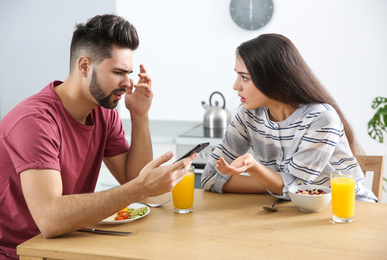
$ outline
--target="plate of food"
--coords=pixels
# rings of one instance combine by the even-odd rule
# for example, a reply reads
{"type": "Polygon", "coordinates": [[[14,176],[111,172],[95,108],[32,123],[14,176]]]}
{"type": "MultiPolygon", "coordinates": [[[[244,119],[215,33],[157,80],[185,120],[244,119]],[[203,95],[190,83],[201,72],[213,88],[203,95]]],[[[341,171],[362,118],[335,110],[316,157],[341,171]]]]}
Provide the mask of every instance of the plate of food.
{"type": "Polygon", "coordinates": [[[133,203],[118,212],[107,218],[99,222],[101,224],[121,224],[131,222],[139,219],[144,217],[149,214],[150,210],[151,209],[147,206],[143,204],[139,203],[133,203]]]}

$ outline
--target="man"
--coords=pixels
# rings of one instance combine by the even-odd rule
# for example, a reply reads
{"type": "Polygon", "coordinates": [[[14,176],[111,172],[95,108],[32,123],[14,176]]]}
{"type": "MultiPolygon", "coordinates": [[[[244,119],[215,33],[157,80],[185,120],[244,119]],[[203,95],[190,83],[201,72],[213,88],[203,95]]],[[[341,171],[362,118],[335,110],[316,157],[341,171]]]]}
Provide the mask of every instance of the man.
{"type": "Polygon", "coordinates": [[[129,22],[118,16],[112,15],[103,15],[92,18],[85,24],[78,24],[74,32],[70,52],[70,74],[64,82],[55,81],[46,86],[43,90],[20,103],[0,121],[0,259],[17,258],[16,246],[40,232],[46,239],[76,230],[97,222],[109,216],[133,202],[152,196],[160,195],[171,190],[182,178],[197,154],[173,164],[160,167],[174,155],[170,152],[153,161],[148,118],[148,112],[153,96],[151,79],[145,67],[140,65],[139,81],[135,86],[129,76],[133,69],[132,53],[138,46],[139,42],[136,30],[129,22]],[[102,160],[121,185],[113,189],[93,194],[102,160]],[[132,125],[131,147],[126,140],[121,121],[115,108],[124,93],[125,103],[130,113],[132,125]]]}

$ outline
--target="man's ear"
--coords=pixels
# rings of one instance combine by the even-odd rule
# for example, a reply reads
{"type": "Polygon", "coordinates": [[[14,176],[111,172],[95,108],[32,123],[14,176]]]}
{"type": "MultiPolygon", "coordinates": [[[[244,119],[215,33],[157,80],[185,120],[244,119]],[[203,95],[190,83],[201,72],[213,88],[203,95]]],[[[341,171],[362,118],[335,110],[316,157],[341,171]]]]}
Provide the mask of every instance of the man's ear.
{"type": "Polygon", "coordinates": [[[87,77],[88,73],[92,66],[91,67],[91,62],[90,58],[84,56],[80,56],[82,57],[79,57],[77,67],[78,65],[78,70],[79,70],[82,76],[87,77]]]}

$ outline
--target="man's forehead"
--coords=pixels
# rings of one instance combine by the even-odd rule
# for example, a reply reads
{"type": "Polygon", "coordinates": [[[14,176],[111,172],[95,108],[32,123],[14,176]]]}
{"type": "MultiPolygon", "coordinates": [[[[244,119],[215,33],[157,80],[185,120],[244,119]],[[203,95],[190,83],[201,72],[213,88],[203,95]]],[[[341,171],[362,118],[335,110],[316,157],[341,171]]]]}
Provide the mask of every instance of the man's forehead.
{"type": "Polygon", "coordinates": [[[113,48],[111,57],[104,60],[102,63],[106,64],[105,65],[124,70],[132,71],[133,65],[133,55],[132,50],[125,48],[113,48]]]}

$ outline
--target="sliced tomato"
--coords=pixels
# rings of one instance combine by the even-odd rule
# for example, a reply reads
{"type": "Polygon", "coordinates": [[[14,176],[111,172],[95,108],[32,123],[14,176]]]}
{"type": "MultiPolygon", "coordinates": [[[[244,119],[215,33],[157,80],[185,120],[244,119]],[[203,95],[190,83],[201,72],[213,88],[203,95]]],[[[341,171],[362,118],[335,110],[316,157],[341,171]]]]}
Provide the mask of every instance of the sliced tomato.
{"type": "Polygon", "coordinates": [[[122,217],[124,219],[128,219],[129,217],[129,213],[124,211],[119,211],[118,213],[117,211],[117,216],[122,217]]]}
{"type": "Polygon", "coordinates": [[[121,216],[123,215],[128,212],[123,211],[120,211],[116,213],[118,214],[116,215],[121,216]]]}
{"type": "Polygon", "coordinates": [[[126,212],[121,215],[124,219],[128,219],[130,215],[128,214],[130,213],[126,212]]]}

